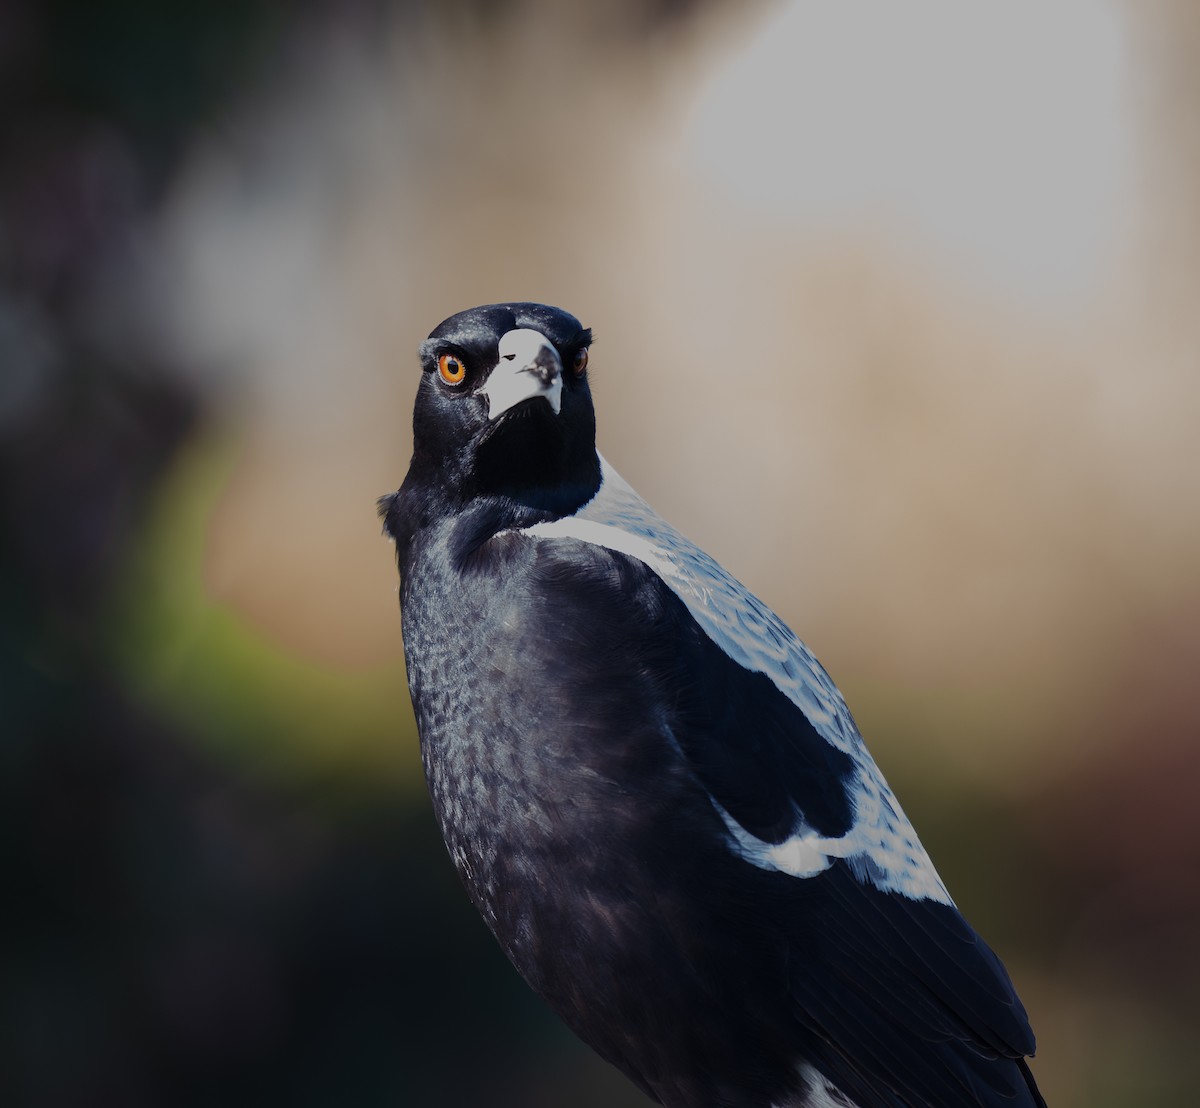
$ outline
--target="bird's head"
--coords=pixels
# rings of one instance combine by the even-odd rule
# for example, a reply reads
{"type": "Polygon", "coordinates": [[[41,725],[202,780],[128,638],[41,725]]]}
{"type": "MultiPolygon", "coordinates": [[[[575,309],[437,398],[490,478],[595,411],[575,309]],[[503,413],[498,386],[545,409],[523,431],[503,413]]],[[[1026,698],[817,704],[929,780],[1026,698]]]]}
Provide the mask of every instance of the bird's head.
{"type": "Polygon", "coordinates": [[[438,325],[419,346],[422,374],[414,415],[414,468],[420,470],[422,480],[460,504],[479,496],[503,496],[532,508],[558,512],[572,511],[591,496],[599,485],[599,464],[595,448],[595,421],[587,374],[591,331],[562,309],[531,303],[507,303],[477,307],[455,314],[438,325]]]}

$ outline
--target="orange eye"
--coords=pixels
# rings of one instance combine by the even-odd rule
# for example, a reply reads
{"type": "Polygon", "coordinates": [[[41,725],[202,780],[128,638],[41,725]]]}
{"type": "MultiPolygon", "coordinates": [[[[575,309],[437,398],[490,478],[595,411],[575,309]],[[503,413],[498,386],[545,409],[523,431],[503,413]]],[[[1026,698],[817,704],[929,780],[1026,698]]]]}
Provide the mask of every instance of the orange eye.
{"type": "Polygon", "coordinates": [[[438,360],[438,371],[443,381],[450,385],[457,385],[462,383],[466,375],[466,367],[458,357],[448,354],[442,354],[438,360]]]}
{"type": "Polygon", "coordinates": [[[574,356],[572,367],[573,372],[577,377],[583,374],[588,364],[589,356],[589,351],[587,347],[583,347],[576,352],[574,356]]]}

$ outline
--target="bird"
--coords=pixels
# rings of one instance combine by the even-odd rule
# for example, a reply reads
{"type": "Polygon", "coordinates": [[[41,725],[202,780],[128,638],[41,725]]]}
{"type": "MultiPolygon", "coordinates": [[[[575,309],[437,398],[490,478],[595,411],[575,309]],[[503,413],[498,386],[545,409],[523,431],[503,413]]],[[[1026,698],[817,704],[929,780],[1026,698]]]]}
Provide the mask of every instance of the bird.
{"type": "Polygon", "coordinates": [[[664,1108],[1046,1108],[1027,1061],[1036,1046],[1030,1023],[1003,964],[963,917],[866,746],[840,691],[796,633],[733,576],[652,510],[598,451],[589,366],[592,332],[567,311],[531,301],[478,306],[446,318],[420,343],[411,464],[399,489],[378,501],[396,552],[405,661],[427,787],[447,849],[472,902],[519,973],[579,1037],[664,1108]]]}

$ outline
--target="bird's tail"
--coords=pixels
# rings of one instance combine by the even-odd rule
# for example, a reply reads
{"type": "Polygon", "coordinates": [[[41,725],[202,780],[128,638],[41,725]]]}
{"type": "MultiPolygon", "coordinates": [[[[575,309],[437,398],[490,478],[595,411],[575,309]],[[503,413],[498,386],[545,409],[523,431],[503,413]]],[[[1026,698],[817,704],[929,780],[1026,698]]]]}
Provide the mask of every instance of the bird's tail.
{"type": "Polygon", "coordinates": [[[1029,1067],[1027,1059],[1021,1057],[1017,1062],[1022,1075],[1026,1082],[1034,1104],[1038,1108],[1047,1108],[1046,1102],[1037,1086],[1036,1082],[1029,1067]]]}

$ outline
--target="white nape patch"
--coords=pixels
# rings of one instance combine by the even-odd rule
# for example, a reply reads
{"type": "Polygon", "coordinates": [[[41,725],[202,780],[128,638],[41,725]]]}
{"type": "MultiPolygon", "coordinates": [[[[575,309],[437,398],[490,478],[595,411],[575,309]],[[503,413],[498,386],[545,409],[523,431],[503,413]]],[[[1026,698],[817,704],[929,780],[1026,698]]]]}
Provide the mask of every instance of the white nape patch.
{"type": "Polygon", "coordinates": [[[838,858],[844,859],[860,882],[916,899],[953,903],[915,832],[865,746],[841,694],[808,648],[773,612],[710,557],[662,520],[601,456],[602,481],[597,494],[574,515],[528,527],[522,533],[539,539],[572,538],[626,554],[651,568],[683,603],[712,640],[734,661],[748,670],[766,675],[803,712],[821,737],[855,761],[855,775],[847,784],[856,820],[845,836],[834,840],[817,835],[798,812],[794,834],[781,844],[765,843],[743,828],[718,805],[731,837],[731,847],[750,864],[803,877],[824,871],[838,858]]]}
{"type": "Polygon", "coordinates": [[[479,391],[489,398],[489,420],[494,419],[524,400],[540,396],[546,398],[555,414],[559,414],[561,406],[562,378],[561,359],[553,346],[543,334],[529,327],[507,331],[499,340],[497,365],[479,391]]]}

